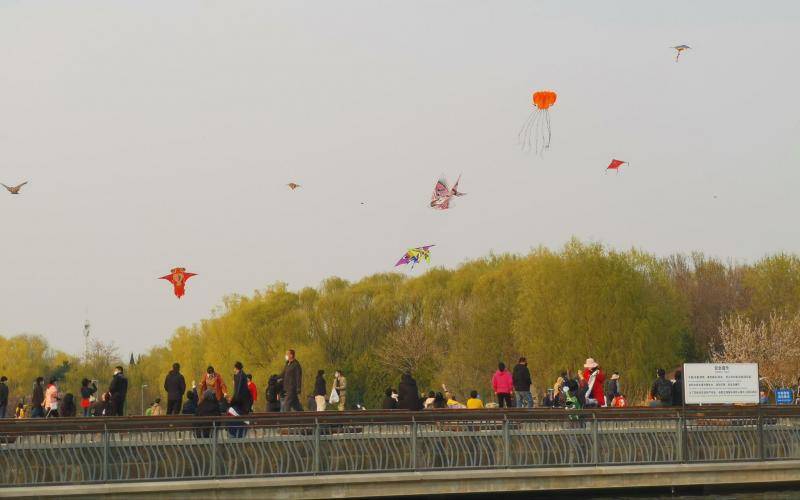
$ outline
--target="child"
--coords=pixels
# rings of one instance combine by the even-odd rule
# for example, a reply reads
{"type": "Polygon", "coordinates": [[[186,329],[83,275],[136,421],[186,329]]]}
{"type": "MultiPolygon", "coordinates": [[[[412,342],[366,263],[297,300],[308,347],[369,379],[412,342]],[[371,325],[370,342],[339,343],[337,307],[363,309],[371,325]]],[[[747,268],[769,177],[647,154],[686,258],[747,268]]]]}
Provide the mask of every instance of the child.
{"type": "Polygon", "coordinates": [[[467,409],[483,409],[484,405],[482,401],[478,396],[478,392],[475,390],[470,391],[470,398],[467,399],[466,404],[467,409]]]}
{"type": "Polygon", "coordinates": [[[19,402],[16,408],[15,413],[15,418],[20,419],[25,418],[26,415],[24,403],[20,402],[19,402]]]}

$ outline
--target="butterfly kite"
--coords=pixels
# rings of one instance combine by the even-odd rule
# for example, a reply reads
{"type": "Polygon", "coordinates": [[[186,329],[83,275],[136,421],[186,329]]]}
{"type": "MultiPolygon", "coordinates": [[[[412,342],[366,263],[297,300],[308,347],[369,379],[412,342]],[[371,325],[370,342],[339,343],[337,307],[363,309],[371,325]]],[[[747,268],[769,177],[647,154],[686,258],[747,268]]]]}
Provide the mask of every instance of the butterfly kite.
{"type": "Polygon", "coordinates": [[[450,208],[450,202],[453,198],[465,195],[467,193],[459,192],[457,188],[460,181],[460,175],[455,184],[450,188],[448,188],[447,180],[443,177],[438,180],[431,198],[430,207],[439,210],[445,210],[450,208]]]}
{"type": "Polygon", "coordinates": [[[552,91],[537,91],[532,94],[532,100],[534,108],[518,134],[518,141],[523,151],[528,151],[532,150],[537,154],[542,155],[545,149],[549,149],[551,136],[549,112],[549,108],[554,105],[557,99],[557,94],[552,91]]]}
{"type": "Polygon", "coordinates": [[[429,245],[425,246],[408,249],[401,259],[396,262],[395,267],[402,265],[406,265],[410,263],[413,270],[414,265],[420,262],[420,260],[424,260],[426,263],[430,263],[430,248],[436,245],[429,245]]]}
{"type": "Polygon", "coordinates": [[[618,173],[619,173],[619,169],[622,165],[626,164],[630,164],[627,162],[615,159],[612,159],[611,163],[607,167],[606,171],[610,170],[614,170],[618,173]]]}
{"type": "Polygon", "coordinates": [[[178,267],[171,269],[171,274],[158,278],[166,280],[173,284],[175,296],[180,299],[185,293],[185,283],[190,277],[197,275],[194,273],[190,273],[186,272],[185,268],[178,267]]]}
{"type": "Polygon", "coordinates": [[[691,49],[691,47],[687,45],[679,45],[671,47],[673,49],[677,51],[675,60],[677,64],[678,61],[681,54],[684,50],[691,49]]]}

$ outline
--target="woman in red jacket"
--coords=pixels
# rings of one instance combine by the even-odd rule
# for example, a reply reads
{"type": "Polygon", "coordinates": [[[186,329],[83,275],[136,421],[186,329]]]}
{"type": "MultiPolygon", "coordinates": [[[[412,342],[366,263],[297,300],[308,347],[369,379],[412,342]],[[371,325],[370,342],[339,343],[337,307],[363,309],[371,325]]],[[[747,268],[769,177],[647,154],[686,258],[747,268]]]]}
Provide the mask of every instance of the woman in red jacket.
{"type": "Polygon", "coordinates": [[[583,377],[587,384],[585,399],[586,401],[586,407],[596,406],[604,406],[605,398],[603,389],[605,380],[604,374],[602,372],[598,363],[592,358],[588,358],[584,365],[583,377]]]}

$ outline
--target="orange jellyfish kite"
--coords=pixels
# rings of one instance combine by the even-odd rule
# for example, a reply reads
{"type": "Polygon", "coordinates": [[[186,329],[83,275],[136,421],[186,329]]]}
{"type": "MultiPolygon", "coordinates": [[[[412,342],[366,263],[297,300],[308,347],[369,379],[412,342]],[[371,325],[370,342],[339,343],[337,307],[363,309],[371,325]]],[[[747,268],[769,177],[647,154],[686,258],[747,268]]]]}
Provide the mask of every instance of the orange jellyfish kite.
{"type": "Polygon", "coordinates": [[[523,151],[533,151],[537,154],[541,155],[545,150],[549,149],[551,136],[549,108],[555,104],[558,95],[552,91],[537,91],[532,94],[532,100],[534,108],[518,134],[518,139],[523,151]]]}
{"type": "Polygon", "coordinates": [[[171,273],[158,279],[163,279],[168,281],[173,284],[174,292],[175,296],[180,299],[185,293],[185,282],[190,278],[197,275],[193,273],[186,272],[185,268],[179,267],[171,269],[171,273]]]}

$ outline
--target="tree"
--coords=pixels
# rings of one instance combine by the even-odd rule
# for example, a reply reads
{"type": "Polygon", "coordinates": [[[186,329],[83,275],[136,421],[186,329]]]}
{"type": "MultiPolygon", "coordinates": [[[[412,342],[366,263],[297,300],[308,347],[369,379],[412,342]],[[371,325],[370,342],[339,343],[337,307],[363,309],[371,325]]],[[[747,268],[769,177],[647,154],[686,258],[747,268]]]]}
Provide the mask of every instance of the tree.
{"type": "Polygon", "coordinates": [[[793,384],[797,375],[800,371],[800,313],[788,318],[772,313],[767,321],[754,321],[738,314],[730,315],[722,320],[719,327],[720,346],[711,346],[711,358],[713,362],[724,362],[735,363],[754,362],[759,364],[759,375],[768,379],[774,384],[780,384],[783,388],[793,384]]]}

